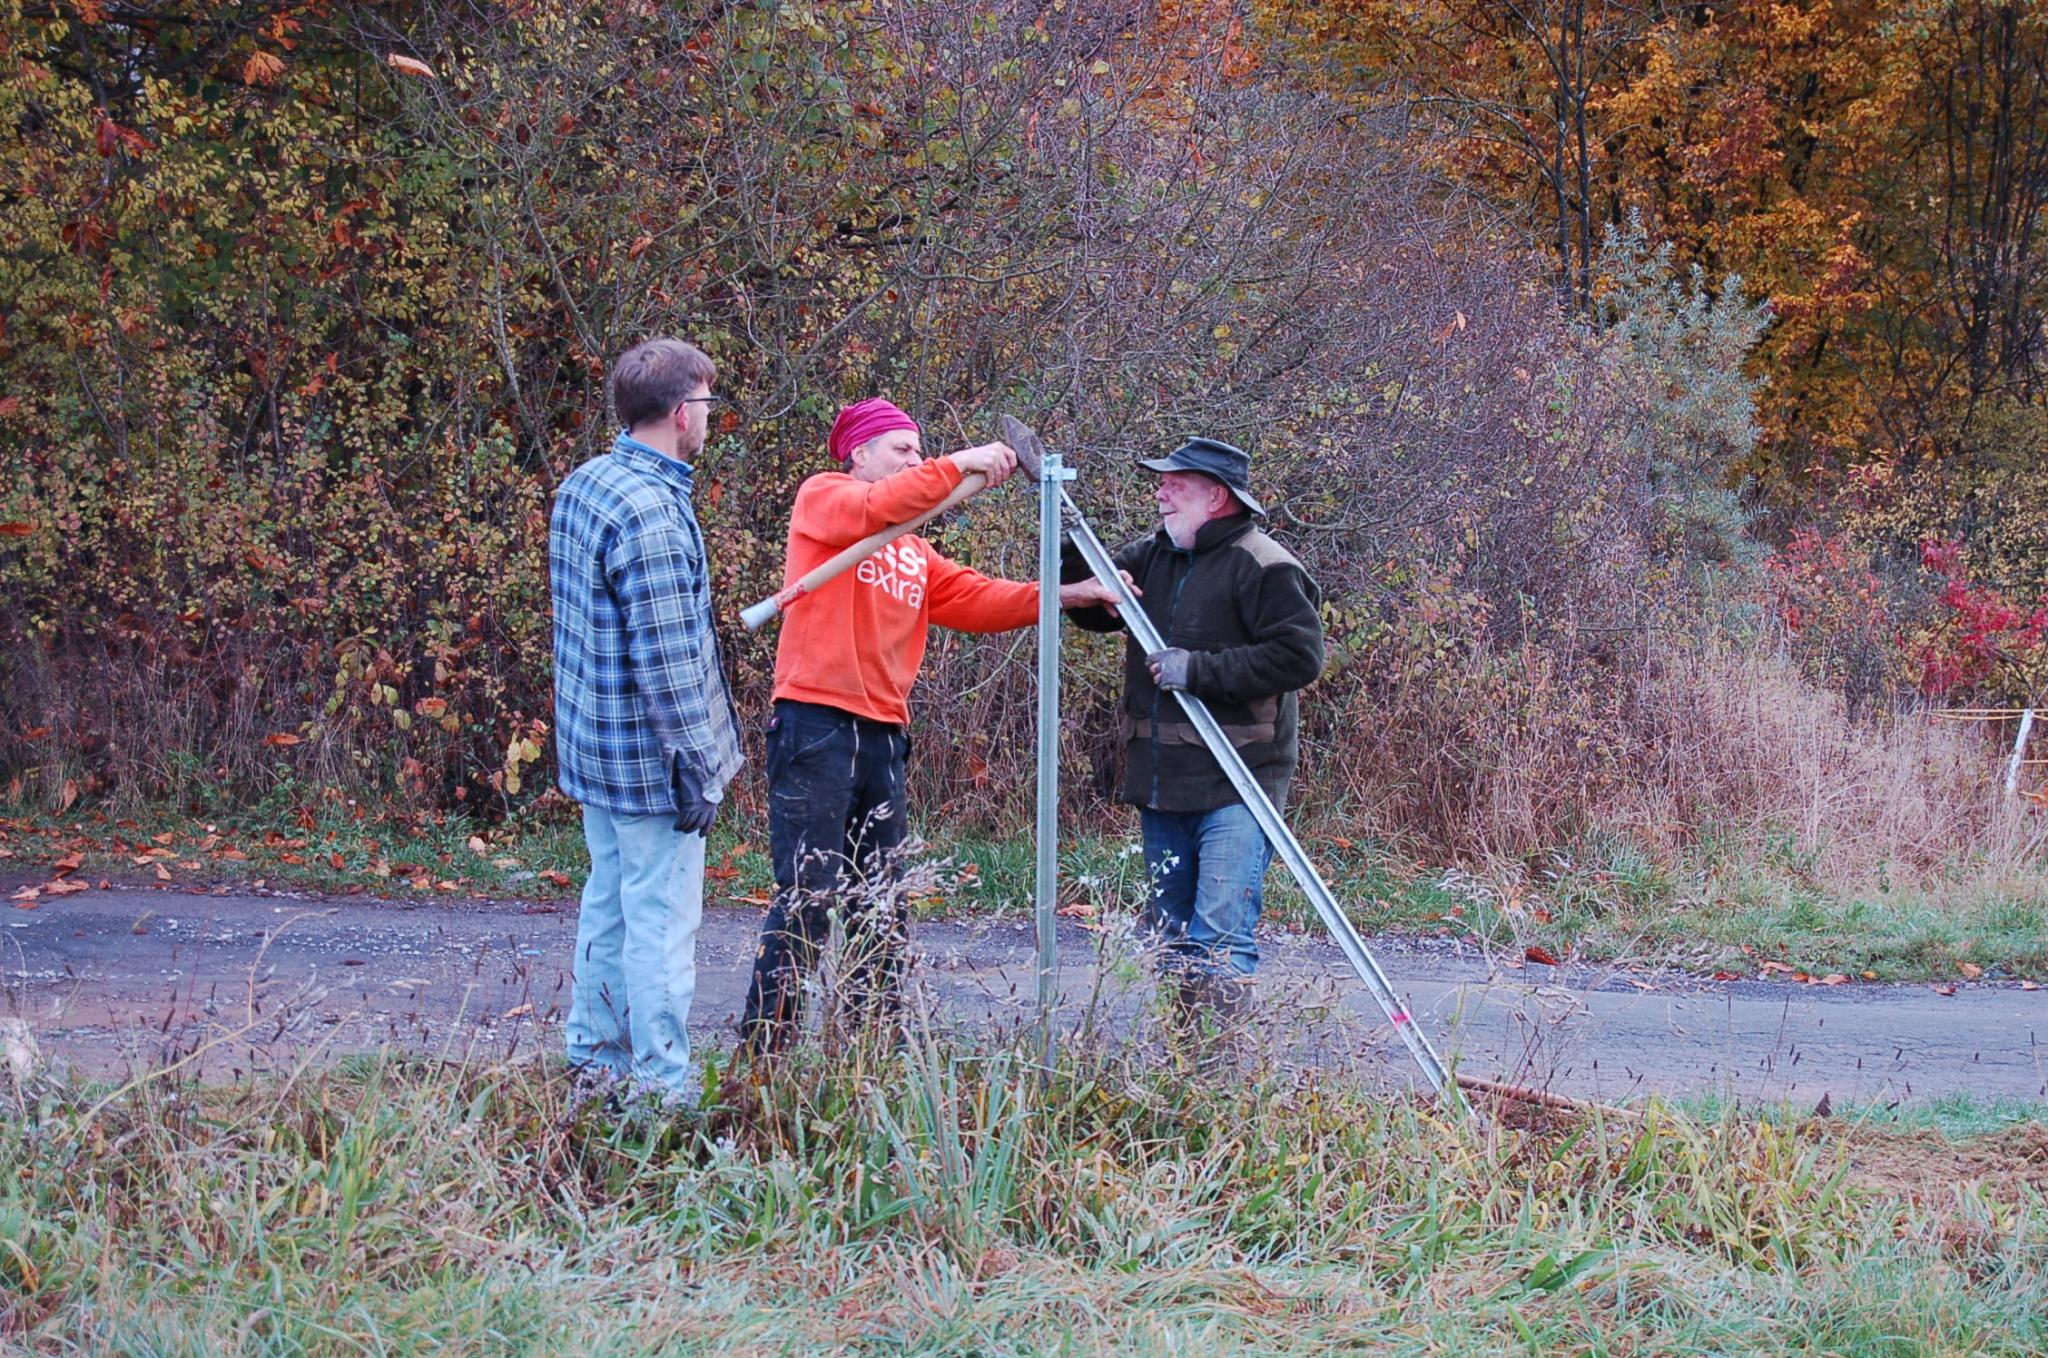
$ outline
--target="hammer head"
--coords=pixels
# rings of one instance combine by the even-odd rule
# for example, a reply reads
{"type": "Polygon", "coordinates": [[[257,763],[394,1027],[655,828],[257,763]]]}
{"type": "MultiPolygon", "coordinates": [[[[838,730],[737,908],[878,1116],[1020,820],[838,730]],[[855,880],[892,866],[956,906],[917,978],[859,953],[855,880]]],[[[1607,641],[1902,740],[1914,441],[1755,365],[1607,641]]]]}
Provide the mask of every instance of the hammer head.
{"type": "Polygon", "coordinates": [[[1043,472],[1043,446],[1041,440],[1030,427],[1008,414],[1000,416],[1001,439],[1017,454],[1020,469],[1033,481],[1041,479],[1043,472]]]}

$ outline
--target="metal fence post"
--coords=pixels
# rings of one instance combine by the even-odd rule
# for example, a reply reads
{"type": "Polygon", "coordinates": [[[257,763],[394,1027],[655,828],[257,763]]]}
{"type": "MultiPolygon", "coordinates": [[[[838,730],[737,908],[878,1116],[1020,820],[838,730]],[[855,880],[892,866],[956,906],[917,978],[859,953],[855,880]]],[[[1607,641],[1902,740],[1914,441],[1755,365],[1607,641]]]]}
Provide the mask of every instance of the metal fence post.
{"type": "Polygon", "coordinates": [[[2005,780],[2005,788],[2008,793],[2018,792],[2020,775],[2025,762],[2024,755],[2036,714],[2034,708],[2027,708],[2022,712],[2005,780]]]}
{"type": "Polygon", "coordinates": [[[1058,836],[1059,676],[1060,619],[1059,593],[1062,483],[1073,474],[1064,471],[1058,454],[1044,456],[1040,470],[1040,585],[1038,635],[1036,875],[1037,993],[1047,1064],[1052,1056],[1052,1017],[1058,994],[1056,915],[1058,899],[1058,836]]]}

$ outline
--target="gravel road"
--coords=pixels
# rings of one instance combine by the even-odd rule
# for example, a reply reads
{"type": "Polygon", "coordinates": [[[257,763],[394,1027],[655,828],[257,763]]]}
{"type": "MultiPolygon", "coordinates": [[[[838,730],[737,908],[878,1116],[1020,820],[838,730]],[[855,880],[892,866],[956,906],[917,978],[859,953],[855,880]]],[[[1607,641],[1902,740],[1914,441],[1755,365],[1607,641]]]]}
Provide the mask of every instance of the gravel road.
{"type": "MultiPolygon", "coordinates": [[[[45,1056],[97,1077],[180,1058],[213,1080],[386,1047],[500,1057],[557,1045],[575,923],[575,903],[404,901],[115,888],[41,900],[33,911],[0,907],[0,1013],[26,1020],[45,1056]]],[[[1780,980],[1710,982],[1678,973],[1519,964],[1464,947],[1383,940],[1372,947],[1446,1057],[1456,1055],[1461,1071],[1599,1099],[1715,1093],[1744,1100],[1925,1101],[1953,1094],[2048,1100],[2048,993],[2005,984],[1962,984],[1949,996],[1928,985],[1813,987],[1780,980]]],[[[1415,1078],[1397,1042],[1334,946],[1316,938],[1266,937],[1259,995],[1263,1038],[1277,1059],[1399,1083],[1415,1078]]],[[[1023,921],[921,922],[915,936],[922,1007],[936,1022],[977,1026],[1021,1025],[1032,1018],[1032,930],[1023,921]]],[[[1125,943],[1068,922],[1061,932],[1063,1023],[1097,1015],[1107,1031],[1142,1038],[1150,1029],[1148,970],[1125,943]]],[[[691,1025],[705,1041],[729,1042],[760,917],[757,909],[711,908],[699,940],[700,994],[691,1025]]]]}

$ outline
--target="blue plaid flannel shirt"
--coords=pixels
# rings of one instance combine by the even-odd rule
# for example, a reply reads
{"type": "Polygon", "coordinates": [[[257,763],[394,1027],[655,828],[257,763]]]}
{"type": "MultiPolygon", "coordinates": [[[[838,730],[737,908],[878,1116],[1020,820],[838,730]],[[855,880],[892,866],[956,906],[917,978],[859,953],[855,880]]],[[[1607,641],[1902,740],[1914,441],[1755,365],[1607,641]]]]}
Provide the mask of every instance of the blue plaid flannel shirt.
{"type": "Polygon", "coordinates": [[[737,722],[714,634],[706,550],[692,506],[692,469],[621,432],[609,453],[592,458],[565,479],[554,498],[549,541],[554,630],[556,736],[560,787],[573,800],[619,814],[659,814],[677,809],[673,775],[678,767],[695,776],[704,791],[717,797],[742,764],[737,722]]]}

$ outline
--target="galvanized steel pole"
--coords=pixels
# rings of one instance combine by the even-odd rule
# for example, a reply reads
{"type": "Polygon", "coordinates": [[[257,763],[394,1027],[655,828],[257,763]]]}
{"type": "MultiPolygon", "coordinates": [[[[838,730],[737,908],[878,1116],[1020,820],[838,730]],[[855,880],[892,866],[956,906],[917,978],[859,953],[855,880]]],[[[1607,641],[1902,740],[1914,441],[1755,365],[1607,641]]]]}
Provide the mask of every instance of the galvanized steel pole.
{"type": "Polygon", "coordinates": [[[1064,471],[1058,454],[1048,454],[1040,466],[1040,587],[1038,635],[1037,786],[1036,850],[1037,995],[1047,1058],[1051,1055],[1052,1012],[1058,995],[1056,925],[1058,882],[1057,835],[1059,726],[1059,592],[1062,483],[1072,475],[1064,471]]]}

